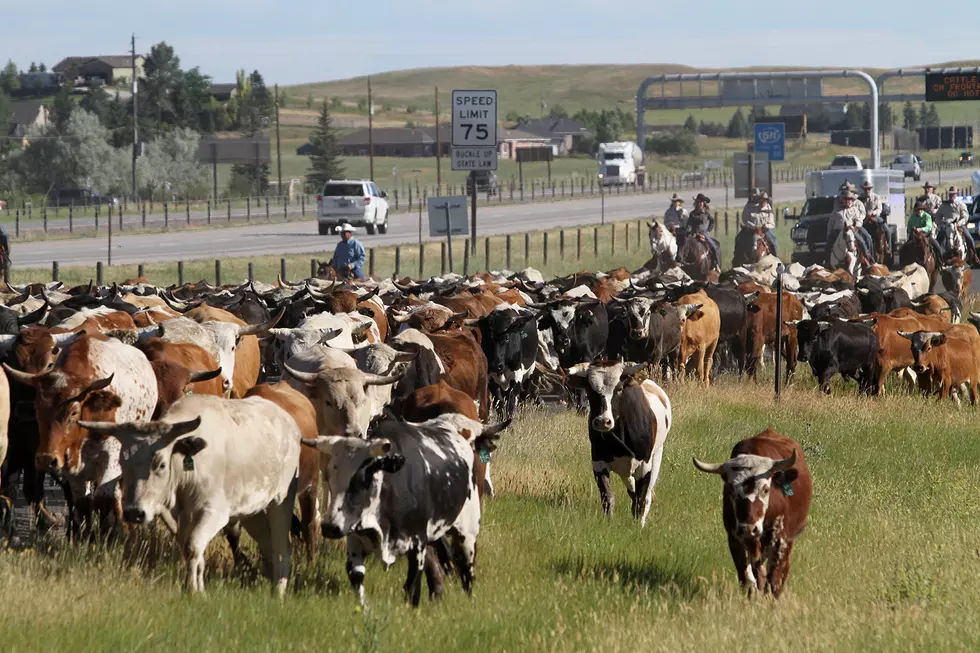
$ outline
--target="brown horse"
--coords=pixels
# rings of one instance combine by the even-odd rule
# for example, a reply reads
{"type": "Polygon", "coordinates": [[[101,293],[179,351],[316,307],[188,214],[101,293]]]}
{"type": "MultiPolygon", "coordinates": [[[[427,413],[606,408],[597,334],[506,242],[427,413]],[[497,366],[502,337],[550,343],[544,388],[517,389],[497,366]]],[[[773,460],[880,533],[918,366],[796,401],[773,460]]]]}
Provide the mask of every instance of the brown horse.
{"type": "Polygon", "coordinates": [[[873,263],[884,265],[888,265],[892,257],[888,233],[884,226],[873,220],[869,220],[865,222],[865,227],[870,235],[874,246],[875,255],[873,263]]]}
{"type": "Polygon", "coordinates": [[[766,256],[772,254],[771,250],[763,229],[760,227],[753,230],[743,228],[736,237],[735,250],[732,263],[732,267],[736,267],[744,265],[751,265],[756,263],[766,256]]]}
{"type": "Polygon", "coordinates": [[[914,263],[921,265],[926,271],[929,278],[929,289],[931,293],[936,283],[939,268],[938,262],[931,246],[929,236],[919,229],[914,229],[901,248],[899,254],[900,264],[903,268],[914,263]]]}
{"type": "Polygon", "coordinates": [[[686,274],[696,281],[706,281],[713,266],[710,248],[704,241],[702,234],[682,234],[679,238],[677,261],[686,274]]]}

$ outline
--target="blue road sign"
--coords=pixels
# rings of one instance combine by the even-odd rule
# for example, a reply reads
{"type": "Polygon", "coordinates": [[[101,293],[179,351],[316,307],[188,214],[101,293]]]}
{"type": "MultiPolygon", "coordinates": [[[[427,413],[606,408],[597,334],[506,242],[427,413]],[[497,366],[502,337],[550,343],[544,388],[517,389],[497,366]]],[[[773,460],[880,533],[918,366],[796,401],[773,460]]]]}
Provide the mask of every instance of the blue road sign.
{"type": "Polygon", "coordinates": [[[785,161],[785,123],[755,123],[755,141],[754,150],[759,153],[763,152],[767,153],[770,161],[785,161]]]}

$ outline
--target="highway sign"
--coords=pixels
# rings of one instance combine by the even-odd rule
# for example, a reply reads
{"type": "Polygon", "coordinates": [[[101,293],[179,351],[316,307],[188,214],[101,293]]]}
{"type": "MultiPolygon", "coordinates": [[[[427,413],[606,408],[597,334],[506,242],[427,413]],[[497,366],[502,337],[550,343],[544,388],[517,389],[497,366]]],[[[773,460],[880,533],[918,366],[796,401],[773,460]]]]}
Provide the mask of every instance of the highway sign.
{"type": "Polygon", "coordinates": [[[451,169],[455,171],[470,171],[493,170],[497,170],[497,150],[495,146],[488,146],[484,147],[452,147],[452,156],[451,169]]]}
{"type": "Polygon", "coordinates": [[[497,146],[497,90],[453,90],[452,95],[452,147],[473,146],[480,147],[497,146]]]}
{"type": "Polygon", "coordinates": [[[707,170],[710,169],[722,169],[723,165],[722,161],[718,160],[705,160],[703,164],[703,168],[707,170]]]}
{"type": "Polygon", "coordinates": [[[449,197],[428,197],[428,212],[429,232],[431,237],[443,237],[447,235],[447,206],[449,225],[453,235],[469,235],[469,225],[467,211],[467,196],[451,196],[449,197]]]}
{"type": "Polygon", "coordinates": [[[785,161],[785,123],[757,123],[755,126],[755,138],[754,151],[758,153],[767,153],[769,161],[785,161]]]}
{"type": "Polygon", "coordinates": [[[925,92],[926,102],[968,100],[980,100],[980,74],[956,74],[926,73],[925,78],[926,85],[925,92]]]}

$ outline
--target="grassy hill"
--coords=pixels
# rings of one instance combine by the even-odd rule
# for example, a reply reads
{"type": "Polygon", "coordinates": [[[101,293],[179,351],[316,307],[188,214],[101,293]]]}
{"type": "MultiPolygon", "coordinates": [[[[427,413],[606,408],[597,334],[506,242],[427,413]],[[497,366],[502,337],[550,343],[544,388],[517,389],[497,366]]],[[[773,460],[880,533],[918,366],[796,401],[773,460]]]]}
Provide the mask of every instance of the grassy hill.
{"type": "MultiPolygon", "coordinates": [[[[620,106],[631,111],[634,105],[636,89],[645,78],[656,74],[811,70],[818,68],[772,66],[731,69],[698,69],[683,65],[667,64],[609,65],[475,67],[471,66],[402,70],[373,75],[371,79],[376,107],[409,108],[426,113],[432,112],[434,87],[439,86],[442,109],[448,106],[452,88],[495,88],[499,92],[501,117],[512,111],[535,116],[542,114],[542,101],[548,108],[560,105],[571,113],[581,109],[599,109],[620,106]]],[[[315,100],[336,98],[355,107],[367,95],[367,77],[354,78],[287,87],[287,91],[294,103],[304,101],[311,94],[315,100]]],[[[974,122],[980,119],[980,102],[946,103],[942,108],[943,119],[974,122]]],[[[827,92],[863,94],[866,87],[858,80],[839,79],[825,81],[827,92]]],[[[886,90],[913,92],[922,88],[921,77],[891,80],[886,90]]],[[[932,68],[980,65],[980,60],[931,64],[932,68]]],[[[696,84],[685,85],[684,95],[696,94],[696,84]]],[[[677,96],[679,89],[675,83],[666,89],[666,94],[677,96]]],[[[704,93],[716,92],[714,84],[704,83],[704,93]]],[[[884,70],[864,68],[874,78],[884,70]]],[[[655,115],[675,113],[659,111],[650,113],[652,119],[655,115]]]]}

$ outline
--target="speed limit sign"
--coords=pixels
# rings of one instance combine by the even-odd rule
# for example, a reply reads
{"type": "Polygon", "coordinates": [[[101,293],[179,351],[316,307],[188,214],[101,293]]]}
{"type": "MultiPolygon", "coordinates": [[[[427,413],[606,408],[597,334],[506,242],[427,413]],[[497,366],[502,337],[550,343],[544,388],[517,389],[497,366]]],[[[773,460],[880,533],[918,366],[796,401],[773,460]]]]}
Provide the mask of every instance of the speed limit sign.
{"type": "Polygon", "coordinates": [[[493,90],[454,90],[452,94],[453,117],[452,124],[452,145],[457,147],[496,146],[497,134],[497,92],[493,90]]]}

